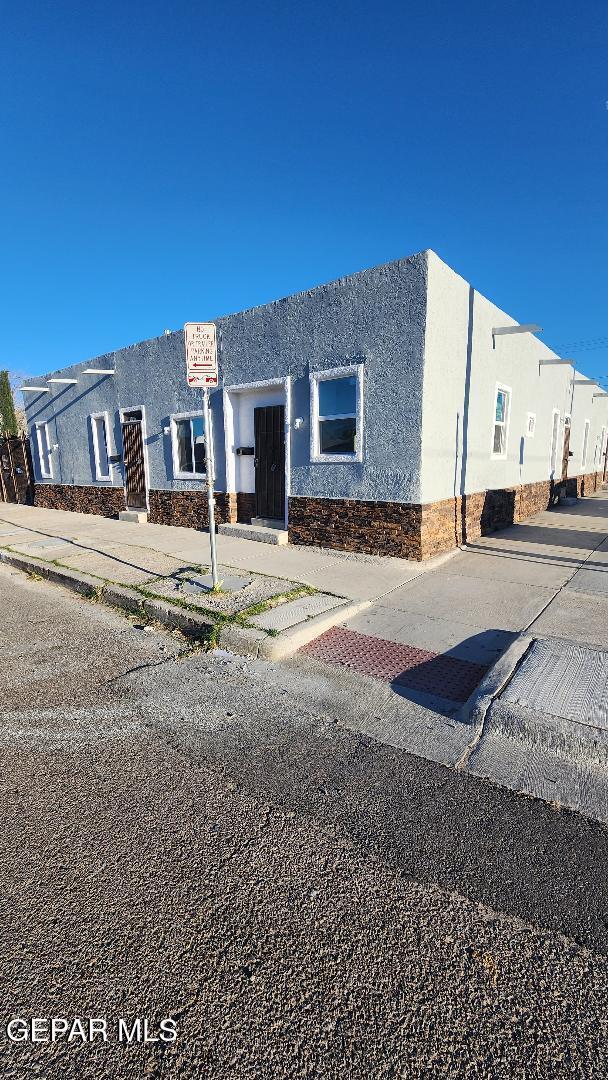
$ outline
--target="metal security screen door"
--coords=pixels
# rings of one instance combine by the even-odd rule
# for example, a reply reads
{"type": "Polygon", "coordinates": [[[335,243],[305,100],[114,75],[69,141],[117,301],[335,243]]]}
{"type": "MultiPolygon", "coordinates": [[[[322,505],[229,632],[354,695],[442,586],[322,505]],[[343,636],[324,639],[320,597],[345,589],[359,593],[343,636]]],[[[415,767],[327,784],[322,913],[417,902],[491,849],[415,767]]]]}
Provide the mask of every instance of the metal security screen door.
{"type": "Polygon", "coordinates": [[[255,466],[255,481],[256,513],[258,517],[283,521],[285,514],[285,434],[284,430],[285,410],[283,405],[259,407],[254,409],[255,466]]]}
{"type": "Polygon", "coordinates": [[[122,425],[122,434],[126,508],[140,509],[146,507],[146,483],[142,425],[141,413],[134,412],[123,414],[122,425]]]}

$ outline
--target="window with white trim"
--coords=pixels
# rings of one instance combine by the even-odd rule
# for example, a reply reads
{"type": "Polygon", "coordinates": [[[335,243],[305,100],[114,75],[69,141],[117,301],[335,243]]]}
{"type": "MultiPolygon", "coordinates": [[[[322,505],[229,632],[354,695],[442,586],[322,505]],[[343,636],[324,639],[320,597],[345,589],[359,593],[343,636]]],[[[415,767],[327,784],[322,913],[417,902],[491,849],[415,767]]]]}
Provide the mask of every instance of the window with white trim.
{"type": "Polygon", "coordinates": [[[311,373],[311,460],[316,461],[362,461],[362,379],[363,365],[353,365],[348,367],[311,373]]]}
{"type": "Polygon", "coordinates": [[[584,430],[582,450],[581,461],[581,466],[584,470],[587,464],[590,428],[590,420],[586,419],[584,425],[584,430]]]}
{"type": "Polygon", "coordinates": [[[191,479],[206,476],[206,459],[204,421],[203,413],[189,413],[171,416],[171,429],[174,475],[177,479],[191,479]]]}
{"type": "Polygon", "coordinates": [[[40,474],[41,478],[53,478],[51,454],[51,446],[49,436],[48,426],[46,422],[41,422],[35,424],[38,459],[40,474]]]}
{"type": "Polygon", "coordinates": [[[536,413],[528,413],[527,415],[526,438],[533,438],[535,434],[536,418],[536,413]]]}
{"type": "Polygon", "coordinates": [[[551,475],[555,474],[557,466],[557,460],[559,443],[560,421],[560,414],[559,410],[553,410],[552,419],[552,429],[551,444],[550,463],[549,467],[551,475]]]}
{"type": "Polygon", "coordinates": [[[507,452],[508,434],[508,430],[510,415],[510,407],[511,393],[510,388],[497,384],[495,397],[492,451],[492,456],[497,457],[506,457],[507,452]]]}
{"type": "Polygon", "coordinates": [[[95,479],[99,481],[107,481],[111,480],[111,468],[109,460],[109,443],[107,414],[103,413],[92,414],[90,418],[92,433],[95,469],[95,479]]]}

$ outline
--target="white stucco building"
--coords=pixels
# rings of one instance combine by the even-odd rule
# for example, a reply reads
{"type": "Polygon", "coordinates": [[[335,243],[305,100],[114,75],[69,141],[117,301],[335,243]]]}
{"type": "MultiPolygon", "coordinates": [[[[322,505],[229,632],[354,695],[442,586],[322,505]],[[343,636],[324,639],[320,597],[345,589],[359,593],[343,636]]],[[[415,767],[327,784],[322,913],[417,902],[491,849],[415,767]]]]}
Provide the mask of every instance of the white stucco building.
{"type": "Polygon", "coordinates": [[[293,542],[422,559],[544,509],[561,491],[584,496],[605,479],[608,420],[608,396],[560,357],[428,250],[251,310],[213,319],[202,298],[199,316],[217,326],[220,384],[211,396],[212,431],[204,432],[200,394],[185,384],[183,331],[176,331],[65,369],[37,382],[39,389],[26,395],[27,415],[36,461],[36,501],[42,505],[115,515],[126,507],[142,509],[150,521],[205,526],[206,439],[214,439],[218,517],[223,527],[264,519],[293,542]]]}

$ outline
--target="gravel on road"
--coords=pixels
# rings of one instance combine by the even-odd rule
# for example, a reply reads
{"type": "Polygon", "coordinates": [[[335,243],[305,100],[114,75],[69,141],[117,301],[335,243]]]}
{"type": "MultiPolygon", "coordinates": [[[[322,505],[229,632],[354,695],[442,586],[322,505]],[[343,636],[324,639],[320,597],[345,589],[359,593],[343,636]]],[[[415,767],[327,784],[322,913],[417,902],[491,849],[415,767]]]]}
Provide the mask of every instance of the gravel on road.
{"type": "Polygon", "coordinates": [[[318,709],[299,669],[189,650],[178,635],[150,628],[46,583],[0,567],[0,741],[3,825],[0,843],[1,953],[0,1055],[3,1078],[227,1078],[604,1077],[608,1071],[606,996],[608,988],[608,830],[592,822],[361,737],[318,709]],[[12,1017],[107,1018],[108,1041],[10,1042],[5,1025],[12,1017]],[[154,1038],[164,1017],[177,1024],[177,1041],[118,1042],[118,1019],[147,1019],[154,1038]]]}

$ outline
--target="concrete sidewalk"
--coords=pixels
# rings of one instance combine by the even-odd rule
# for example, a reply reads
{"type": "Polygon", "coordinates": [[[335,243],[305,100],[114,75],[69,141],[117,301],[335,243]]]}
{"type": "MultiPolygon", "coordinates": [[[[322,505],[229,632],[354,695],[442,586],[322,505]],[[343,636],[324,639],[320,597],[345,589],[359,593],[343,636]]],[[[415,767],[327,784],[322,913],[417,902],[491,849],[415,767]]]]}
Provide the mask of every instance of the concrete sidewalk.
{"type": "MultiPolygon", "coordinates": [[[[218,536],[218,550],[223,575],[259,575],[243,592],[242,608],[270,600],[272,609],[251,616],[259,642],[269,633],[284,640],[271,643],[276,655],[285,655],[304,644],[309,656],[389,681],[400,695],[408,693],[444,713],[456,713],[486,672],[522,632],[531,631],[608,648],[608,576],[600,572],[608,567],[608,495],[597,493],[573,505],[539,513],[526,522],[472,542],[467,548],[425,563],[304,547],[267,545],[231,536],[218,536]],[[298,585],[317,592],[317,597],[297,597],[298,585]],[[306,628],[299,638],[293,627],[306,628]]],[[[205,572],[209,536],[197,530],[152,524],[142,525],[88,515],[3,503],[0,509],[0,548],[65,567],[73,572],[171,599],[168,584],[193,568],[205,572]]],[[[236,611],[233,601],[215,604],[220,611],[236,611]]],[[[197,605],[191,595],[184,596],[186,606],[197,605]]],[[[209,598],[199,602],[213,609],[209,598]]]]}
{"type": "Polygon", "coordinates": [[[450,557],[444,555],[431,564],[311,548],[274,546],[234,536],[218,536],[219,575],[224,587],[221,595],[211,595],[208,576],[209,536],[198,530],[152,524],[138,524],[99,517],[11,504],[0,505],[0,553],[21,569],[37,571],[65,585],[82,584],[102,599],[183,629],[245,654],[274,659],[282,658],[334,625],[450,557]]]}
{"type": "Polygon", "coordinates": [[[600,492],[575,504],[539,513],[526,522],[475,541],[448,560],[377,598],[368,608],[306,646],[307,655],[321,661],[344,665],[356,672],[390,681],[397,692],[427,701],[429,694],[436,697],[433,708],[454,715],[486,672],[521,633],[555,637],[608,649],[608,568],[608,494],[600,492]]]}
{"type": "MultiPolygon", "coordinates": [[[[67,545],[78,545],[82,554],[89,557],[89,573],[100,567],[108,573],[100,575],[127,584],[132,563],[140,564],[144,571],[156,572],[156,566],[171,567],[171,560],[191,564],[207,564],[209,556],[209,534],[194,529],[153,524],[142,525],[89,515],[4,503],[0,503],[0,544],[34,552],[32,545],[39,541],[63,539],[67,545]],[[25,530],[17,539],[12,527],[25,530]]],[[[231,536],[220,535],[217,540],[218,556],[221,563],[232,568],[299,582],[317,589],[327,589],[352,601],[375,600],[423,573],[445,557],[426,564],[401,559],[352,554],[318,548],[269,545],[231,536]]],[[[51,549],[39,546],[40,555],[51,549]]]]}

